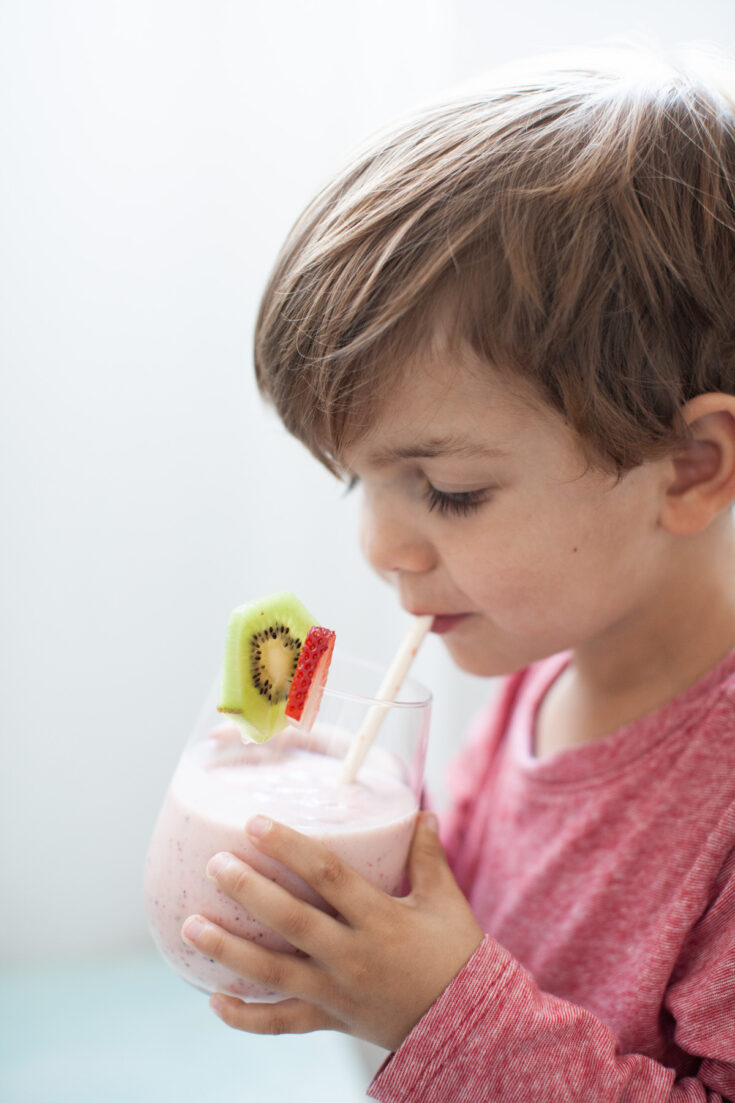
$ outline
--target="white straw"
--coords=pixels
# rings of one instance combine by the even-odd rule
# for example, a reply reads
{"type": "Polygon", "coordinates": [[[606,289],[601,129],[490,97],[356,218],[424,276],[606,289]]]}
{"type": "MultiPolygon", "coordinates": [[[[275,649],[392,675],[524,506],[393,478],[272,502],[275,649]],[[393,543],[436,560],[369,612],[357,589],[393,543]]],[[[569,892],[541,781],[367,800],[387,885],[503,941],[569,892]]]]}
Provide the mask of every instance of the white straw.
{"type": "MultiPolygon", "coordinates": [[[[404,680],[421,644],[433,623],[433,615],[415,617],[384,678],[376,696],[377,701],[390,702],[396,699],[404,680]]],[[[339,784],[348,784],[353,782],[376,736],[388,708],[377,704],[371,707],[366,716],[362,726],[348,753],[345,757],[339,779],[339,784]]]]}

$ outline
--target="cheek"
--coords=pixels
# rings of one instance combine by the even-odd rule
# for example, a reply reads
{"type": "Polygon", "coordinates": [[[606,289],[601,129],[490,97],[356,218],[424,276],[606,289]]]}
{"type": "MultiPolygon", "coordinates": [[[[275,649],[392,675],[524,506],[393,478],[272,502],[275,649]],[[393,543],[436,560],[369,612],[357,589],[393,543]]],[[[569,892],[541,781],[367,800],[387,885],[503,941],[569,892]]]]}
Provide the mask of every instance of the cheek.
{"type": "Polygon", "coordinates": [[[468,624],[465,632],[446,636],[446,643],[457,664],[472,674],[500,674],[595,638],[640,607],[660,574],[661,532],[646,497],[622,494],[600,500],[570,492],[551,494],[493,514],[492,521],[470,539],[454,541],[445,563],[455,586],[467,596],[469,606],[481,617],[468,624]]]}
{"type": "Polygon", "coordinates": [[[587,531],[581,526],[571,532],[568,527],[556,533],[551,525],[540,527],[523,538],[489,544],[483,556],[469,556],[458,550],[454,567],[456,580],[478,611],[484,611],[498,626],[523,635],[543,637],[549,633],[564,635],[566,629],[585,634],[595,628],[600,618],[612,616],[641,573],[643,561],[640,556],[623,555],[616,547],[615,530],[603,525],[587,531]]]}

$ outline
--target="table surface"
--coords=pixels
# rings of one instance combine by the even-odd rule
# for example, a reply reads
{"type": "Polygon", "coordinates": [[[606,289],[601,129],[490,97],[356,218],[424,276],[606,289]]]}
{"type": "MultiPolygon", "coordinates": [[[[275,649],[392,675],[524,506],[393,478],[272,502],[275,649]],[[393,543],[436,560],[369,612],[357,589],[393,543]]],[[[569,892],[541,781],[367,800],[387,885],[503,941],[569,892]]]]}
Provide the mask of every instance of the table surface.
{"type": "Polygon", "coordinates": [[[98,961],[0,970],[0,1100],[4,1103],[176,1103],[246,1103],[290,1103],[357,1103],[364,1100],[372,1061],[376,1066],[380,1051],[363,1056],[351,1039],[337,1033],[321,1032],[300,1036],[254,1037],[229,1029],[208,1009],[206,996],[183,983],[151,950],[98,961]]]}

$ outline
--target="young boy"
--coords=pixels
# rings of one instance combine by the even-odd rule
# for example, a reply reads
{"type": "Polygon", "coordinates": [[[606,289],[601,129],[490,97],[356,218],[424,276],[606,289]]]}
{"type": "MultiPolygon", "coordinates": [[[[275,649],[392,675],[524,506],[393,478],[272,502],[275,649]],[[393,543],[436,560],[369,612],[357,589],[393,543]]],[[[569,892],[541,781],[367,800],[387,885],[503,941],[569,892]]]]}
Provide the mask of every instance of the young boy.
{"type": "Polygon", "coordinates": [[[369,1091],[382,1101],[639,1101],[735,1099],[735,538],[731,508],[735,493],[735,102],[715,81],[631,53],[618,71],[602,66],[547,73],[428,110],[381,137],[311,204],[288,239],[265,295],[256,333],[257,377],[289,428],[336,473],[362,483],[364,552],[409,613],[431,614],[455,663],[476,675],[507,675],[500,699],[480,720],[456,773],[456,799],[438,841],[429,813],[420,816],[410,860],[411,895],[387,898],[312,840],[259,818],[247,826],[260,847],[295,870],[333,905],[339,919],[318,912],[230,857],[209,865],[222,888],[303,952],[299,956],[275,954],[209,925],[186,924],[186,937],[202,951],[290,997],[270,1006],[214,996],[213,1008],[230,1025],[255,1034],[340,1029],[394,1050],[369,1091]]]}

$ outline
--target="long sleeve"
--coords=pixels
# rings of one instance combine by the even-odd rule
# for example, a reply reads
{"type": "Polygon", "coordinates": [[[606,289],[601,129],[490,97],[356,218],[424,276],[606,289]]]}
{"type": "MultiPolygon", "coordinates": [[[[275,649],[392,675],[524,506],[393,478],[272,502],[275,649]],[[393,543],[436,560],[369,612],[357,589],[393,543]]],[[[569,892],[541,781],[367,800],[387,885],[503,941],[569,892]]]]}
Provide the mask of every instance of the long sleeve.
{"type": "Polygon", "coordinates": [[[701,1054],[691,1075],[677,1079],[673,1069],[644,1055],[621,1053],[614,1032],[593,1014],[579,1006],[540,991],[530,974],[489,936],[375,1079],[368,1094],[382,1103],[670,1103],[716,1103],[721,1100],[735,1100],[735,1018],[731,1017],[733,977],[725,1012],[719,1012],[720,989],[710,985],[707,974],[700,975],[696,996],[689,1004],[693,1019],[705,1022],[713,1015],[719,1028],[709,1034],[710,1050],[701,1054]]]}
{"type": "Polygon", "coordinates": [[[533,720],[538,703],[565,661],[559,656],[505,681],[492,709],[481,718],[453,772],[454,805],[441,829],[451,866],[486,935],[485,941],[374,1079],[369,1095],[382,1103],[715,1103],[735,1100],[735,652],[678,699],[593,744],[538,760],[533,754],[533,720]]]}

